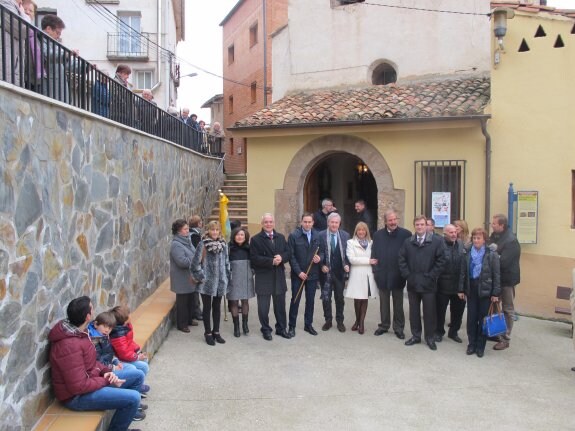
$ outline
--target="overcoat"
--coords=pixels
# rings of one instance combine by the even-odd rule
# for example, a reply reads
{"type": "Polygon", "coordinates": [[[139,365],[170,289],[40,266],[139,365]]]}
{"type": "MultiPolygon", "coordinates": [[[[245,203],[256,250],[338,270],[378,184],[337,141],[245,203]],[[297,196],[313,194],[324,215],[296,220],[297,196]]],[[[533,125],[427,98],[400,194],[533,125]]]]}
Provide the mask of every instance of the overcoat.
{"type": "Polygon", "coordinates": [[[376,297],[377,291],[373,275],[372,268],[369,262],[371,253],[372,241],[369,241],[367,248],[364,249],[356,238],[352,238],[347,243],[346,255],[351,265],[350,274],[347,287],[346,297],[357,299],[367,299],[371,297],[376,297]]]}
{"type": "Polygon", "coordinates": [[[273,230],[273,241],[269,237],[262,228],[261,232],[252,237],[250,244],[250,261],[255,273],[255,290],[257,295],[277,295],[287,292],[287,287],[285,271],[285,263],[289,262],[290,258],[290,252],[285,237],[281,234],[273,230]],[[278,254],[282,257],[282,262],[276,266],[273,265],[273,257],[278,254]]]}
{"type": "Polygon", "coordinates": [[[311,231],[311,242],[308,242],[307,236],[300,226],[290,234],[288,238],[288,244],[291,256],[290,258],[291,276],[292,279],[298,279],[301,272],[306,272],[309,266],[308,280],[316,282],[319,278],[321,261],[322,263],[324,252],[320,247],[319,236],[319,232],[313,228],[311,231]],[[309,265],[312,261],[313,257],[316,252],[320,258],[320,262],[309,265]]]}
{"type": "Polygon", "coordinates": [[[497,244],[497,252],[500,257],[501,285],[504,286],[515,286],[520,283],[520,260],[521,250],[520,245],[516,237],[509,227],[501,233],[492,233],[489,239],[489,244],[497,244]]]}
{"type": "Polygon", "coordinates": [[[198,244],[197,251],[198,255],[203,255],[201,262],[204,278],[197,286],[196,290],[201,294],[213,296],[225,296],[228,290],[228,283],[230,276],[230,267],[227,244],[222,240],[215,240],[205,237],[198,244]],[[215,252],[212,246],[221,245],[219,251],[215,252]]]}
{"type": "Polygon", "coordinates": [[[400,250],[398,261],[401,274],[407,281],[407,290],[411,292],[424,293],[437,293],[437,280],[444,267],[445,262],[444,245],[443,240],[432,234],[427,233],[422,244],[418,244],[416,233],[410,238],[405,241],[400,250]]]}
{"type": "Polygon", "coordinates": [[[190,276],[196,250],[191,243],[190,238],[175,234],[173,237],[170,250],[170,287],[173,292],[177,294],[186,294],[193,293],[195,289],[195,285],[190,276]]]}
{"type": "Polygon", "coordinates": [[[378,259],[378,264],[373,267],[374,277],[379,289],[403,289],[407,281],[401,275],[399,268],[398,259],[399,251],[405,240],[411,237],[411,233],[409,230],[399,227],[389,233],[386,227],[375,232],[371,252],[371,258],[378,259]]]}
{"type": "Polygon", "coordinates": [[[461,240],[456,240],[455,242],[451,242],[444,239],[444,251],[446,259],[445,265],[442,272],[439,277],[438,282],[438,292],[447,295],[456,295],[459,290],[459,285],[464,258],[465,252],[464,245],[461,240]]]}
{"type": "Polygon", "coordinates": [[[229,255],[231,274],[227,296],[228,300],[239,300],[252,298],[255,296],[253,276],[253,272],[250,261],[250,249],[249,244],[244,243],[241,247],[231,242],[229,244],[229,255]]]}

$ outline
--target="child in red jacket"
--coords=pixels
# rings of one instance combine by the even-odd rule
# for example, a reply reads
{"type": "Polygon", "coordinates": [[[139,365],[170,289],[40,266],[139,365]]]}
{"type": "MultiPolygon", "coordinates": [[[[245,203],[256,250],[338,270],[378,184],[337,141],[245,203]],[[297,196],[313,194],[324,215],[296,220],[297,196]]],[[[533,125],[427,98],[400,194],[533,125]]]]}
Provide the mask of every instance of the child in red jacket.
{"type": "Polygon", "coordinates": [[[116,319],[116,325],[109,335],[112,346],[116,355],[120,361],[127,362],[132,364],[146,375],[149,371],[148,358],[147,354],[141,351],[140,346],[134,340],[134,334],[133,327],[130,321],[130,309],[125,305],[119,305],[110,310],[114,315],[116,319]]]}

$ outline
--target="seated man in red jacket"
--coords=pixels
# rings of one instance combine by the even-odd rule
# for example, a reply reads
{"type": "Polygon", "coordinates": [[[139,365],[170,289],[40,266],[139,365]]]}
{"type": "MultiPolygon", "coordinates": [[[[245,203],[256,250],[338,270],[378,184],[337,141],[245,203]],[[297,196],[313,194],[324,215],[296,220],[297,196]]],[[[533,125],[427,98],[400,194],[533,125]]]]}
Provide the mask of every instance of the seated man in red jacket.
{"type": "Polygon", "coordinates": [[[51,344],[50,353],[51,374],[53,387],[56,398],[65,406],[73,410],[83,411],[96,410],[116,410],[109,427],[108,431],[126,431],[133,419],[137,414],[141,398],[140,394],[136,389],[142,384],[141,379],[132,381],[118,379],[110,367],[104,365],[96,360],[96,352],[86,330],[93,314],[93,308],[89,297],[84,296],[72,300],[67,308],[67,319],[58,322],[51,330],[48,337],[51,344]]]}

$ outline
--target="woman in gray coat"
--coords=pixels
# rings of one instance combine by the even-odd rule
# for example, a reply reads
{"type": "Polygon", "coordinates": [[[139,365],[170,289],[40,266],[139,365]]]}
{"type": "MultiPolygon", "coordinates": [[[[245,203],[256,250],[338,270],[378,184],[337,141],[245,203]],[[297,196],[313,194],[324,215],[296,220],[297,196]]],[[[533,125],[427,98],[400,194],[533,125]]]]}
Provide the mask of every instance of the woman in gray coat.
{"type": "Polygon", "coordinates": [[[192,276],[191,271],[196,251],[191,242],[189,236],[189,227],[186,221],[182,219],[177,219],[172,225],[172,230],[173,238],[170,250],[170,281],[171,289],[176,295],[176,319],[177,329],[186,333],[190,333],[189,325],[198,325],[192,320],[193,306],[193,293],[196,286],[195,281],[192,276]]]}
{"type": "Polygon", "coordinates": [[[249,234],[246,228],[240,227],[232,230],[229,246],[229,256],[231,272],[231,278],[229,284],[229,290],[227,295],[233,320],[235,337],[240,337],[239,316],[239,301],[241,301],[242,317],[242,328],[245,336],[249,333],[248,323],[249,303],[249,298],[255,297],[253,274],[250,261],[249,234]]]}
{"type": "Polygon", "coordinates": [[[197,290],[201,295],[203,307],[203,320],[205,331],[205,339],[208,345],[214,346],[216,342],[222,344],[226,342],[221,336],[219,331],[221,312],[221,302],[228,289],[228,281],[230,277],[230,268],[227,244],[220,234],[220,226],[217,221],[213,221],[208,224],[206,233],[199,243],[197,249],[203,272],[203,281],[197,285],[197,290]],[[210,312],[213,320],[213,328],[211,327],[210,312]]]}

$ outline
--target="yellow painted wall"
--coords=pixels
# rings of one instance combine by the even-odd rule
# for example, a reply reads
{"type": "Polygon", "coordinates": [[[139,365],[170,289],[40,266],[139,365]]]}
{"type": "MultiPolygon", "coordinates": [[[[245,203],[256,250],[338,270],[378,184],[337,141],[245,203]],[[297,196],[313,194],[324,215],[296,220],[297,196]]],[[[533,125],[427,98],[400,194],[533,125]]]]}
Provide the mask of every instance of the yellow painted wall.
{"type": "MultiPolygon", "coordinates": [[[[348,133],[340,128],[330,130],[332,134],[348,134],[368,142],[378,149],[388,164],[392,174],[395,188],[405,190],[405,225],[410,227],[414,212],[413,204],[414,198],[414,161],[419,160],[459,159],[467,160],[467,194],[466,217],[472,226],[480,226],[483,222],[484,207],[485,139],[481,133],[479,122],[475,121],[464,128],[450,128],[445,125],[432,124],[428,126],[420,126],[421,130],[408,130],[404,128],[379,126],[379,130],[364,132],[352,130],[348,133]]],[[[248,166],[248,220],[251,230],[257,227],[262,213],[274,211],[275,190],[283,188],[285,173],[292,159],[298,151],[319,136],[315,134],[299,134],[291,129],[287,134],[271,137],[249,137],[248,166]]],[[[369,167],[370,161],[364,160],[369,167]]]]}
{"type": "MultiPolygon", "coordinates": [[[[493,184],[503,184],[514,183],[515,190],[539,190],[539,210],[538,245],[522,245],[524,253],[575,258],[575,231],[571,226],[571,215],[572,171],[575,167],[575,35],[570,33],[575,20],[547,14],[522,14],[518,13],[508,23],[507,35],[504,40],[506,53],[502,55],[501,62],[492,72],[492,119],[488,126],[493,139],[493,184]],[[523,38],[528,43],[530,52],[517,52],[523,38]],[[557,35],[561,35],[565,48],[553,48],[557,35]],[[547,37],[534,37],[539,24],[543,27],[547,37]]],[[[492,210],[506,213],[507,187],[494,187],[492,193],[492,210]]]]}

